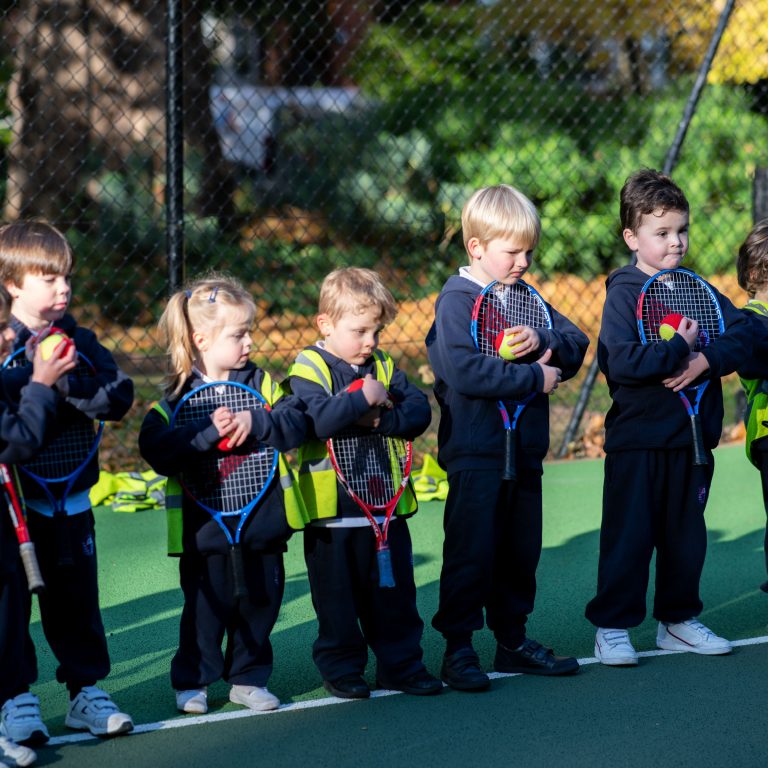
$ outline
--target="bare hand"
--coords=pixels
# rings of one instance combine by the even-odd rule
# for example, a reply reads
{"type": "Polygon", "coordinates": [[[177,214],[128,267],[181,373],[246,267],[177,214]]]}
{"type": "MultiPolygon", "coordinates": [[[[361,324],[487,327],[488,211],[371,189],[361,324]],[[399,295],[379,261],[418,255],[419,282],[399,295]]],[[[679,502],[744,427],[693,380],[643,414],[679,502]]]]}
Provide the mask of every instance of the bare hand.
{"type": "Polygon", "coordinates": [[[253,422],[251,411],[247,410],[232,414],[232,427],[227,436],[229,449],[235,448],[243,444],[250,435],[252,430],[253,422]]]}
{"type": "Polygon", "coordinates": [[[557,387],[561,380],[562,374],[561,369],[547,364],[552,356],[552,350],[548,348],[541,357],[535,364],[540,366],[544,378],[542,391],[546,394],[551,394],[557,387]]]}
{"type": "Polygon", "coordinates": [[[532,327],[519,325],[506,330],[507,334],[513,335],[512,339],[506,342],[509,346],[513,347],[513,351],[516,358],[522,358],[529,354],[537,351],[540,347],[540,339],[538,334],[532,327]]]}
{"type": "Polygon", "coordinates": [[[391,407],[387,390],[384,384],[374,378],[371,374],[367,374],[363,380],[362,391],[369,406],[374,407],[391,407]]]}
{"type": "Polygon", "coordinates": [[[69,371],[76,367],[77,353],[73,344],[67,342],[67,339],[63,341],[54,349],[47,359],[43,358],[40,346],[36,345],[34,349],[32,381],[52,387],[69,371]],[[59,357],[60,351],[66,346],[66,352],[59,357]]]}
{"type": "Polygon", "coordinates": [[[700,351],[689,355],[684,361],[680,369],[672,376],[662,381],[665,387],[677,392],[689,386],[710,368],[709,363],[704,355],[700,351]]]}
{"type": "Polygon", "coordinates": [[[225,437],[234,429],[234,417],[230,409],[224,406],[221,406],[214,411],[210,417],[213,424],[217,429],[219,437],[225,437]]]}
{"type": "Polygon", "coordinates": [[[698,339],[699,326],[697,321],[683,316],[678,328],[677,331],[685,340],[692,351],[698,339]]]}

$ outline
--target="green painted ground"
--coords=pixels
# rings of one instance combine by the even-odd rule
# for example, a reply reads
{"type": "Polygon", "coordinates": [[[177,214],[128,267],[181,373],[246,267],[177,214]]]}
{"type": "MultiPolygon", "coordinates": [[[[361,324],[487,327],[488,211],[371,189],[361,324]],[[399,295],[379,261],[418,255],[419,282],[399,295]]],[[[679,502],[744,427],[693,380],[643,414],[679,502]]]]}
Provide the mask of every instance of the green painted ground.
{"type": "MultiPolygon", "coordinates": [[[[518,677],[496,680],[490,693],[475,695],[449,691],[427,700],[398,695],[351,703],[201,724],[105,741],[63,742],[39,750],[39,764],[82,767],[124,764],[193,768],[226,759],[246,764],[348,766],[355,764],[494,765],[581,766],[607,759],[614,765],[756,766],[765,762],[765,685],[768,680],[768,646],[761,644],[738,647],[731,657],[707,658],[685,655],[657,655],[644,659],[639,668],[627,670],[588,665],[572,680],[518,677]]],[[[182,718],[175,710],[167,672],[175,647],[180,600],[174,561],[165,557],[163,513],[120,514],[101,508],[97,521],[104,613],[114,668],[104,685],[139,724],[182,718]]],[[[539,595],[529,634],[563,652],[584,658],[593,656],[593,630],[582,614],[594,587],[597,561],[602,465],[598,460],[547,464],[545,475],[545,547],[539,572],[539,595]]],[[[718,450],[716,475],[708,511],[710,545],[702,586],[705,622],[732,640],[768,636],[768,597],[756,588],[764,578],[762,551],[764,520],[757,472],[746,463],[741,445],[718,450]]],[[[288,583],[283,611],[274,633],[275,671],[270,686],[285,704],[326,698],[310,656],[314,622],[301,555],[301,539],[294,538],[287,560],[288,583]]],[[[441,543],[441,504],[429,503],[412,521],[420,609],[427,624],[424,637],[425,661],[433,672],[438,672],[443,643],[428,623],[436,607],[441,543]]],[[[64,736],[65,691],[52,681],[55,664],[36,623],[33,628],[40,660],[40,682],[34,687],[53,736],[64,736]]],[[[638,651],[654,651],[655,624],[650,619],[632,633],[638,651]]],[[[239,712],[226,701],[227,687],[219,683],[210,692],[211,714],[239,712]]],[[[476,636],[476,647],[489,668],[494,647],[488,631],[476,636]]]]}

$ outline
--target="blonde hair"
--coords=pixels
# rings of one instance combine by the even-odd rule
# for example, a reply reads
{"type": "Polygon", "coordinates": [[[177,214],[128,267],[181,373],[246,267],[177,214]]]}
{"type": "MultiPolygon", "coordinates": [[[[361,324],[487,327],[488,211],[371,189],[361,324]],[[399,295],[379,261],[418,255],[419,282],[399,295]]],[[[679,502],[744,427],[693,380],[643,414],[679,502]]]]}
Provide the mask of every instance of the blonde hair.
{"type": "Polygon", "coordinates": [[[42,221],[23,220],[0,226],[0,280],[4,283],[11,282],[20,287],[26,274],[41,274],[70,275],[74,266],[74,257],[72,249],[63,233],[51,224],[42,221]]]}
{"type": "Polygon", "coordinates": [[[319,314],[328,316],[334,322],[346,313],[361,314],[373,306],[378,310],[380,322],[384,325],[390,324],[397,314],[397,306],[391,293],[384,284],[380,276],[373,270],[355,267],[348,267],[335,270],[326,276],[321,286],[319,301],[319,314]]]}
{"type": "Polygon", "coordinates": [[[758,289],[768,284],[768,218],[755,225],[749,233],[739,249],[737,260],[737,277],[739,286],[747,292],[752,299],[758,289]]]}
{"type": "Polygon", "coordinates": [[[535,206],[524,194],[511,185],[501,184],[477,190],[464,205],[461,216],[463,237],[465,249],[470,238],[476,238],[484,245],[497,238],[515,238],[529,250],[534,249],[539,241],[541,233],[541,222],[535,206]]]}
{"type": "Polygon", "coordinates": [[[196,351],[192,336],[196,332],[214,333],[226,324],[225,314],[227,310],[238,309],[246,312],[248,324],[253,322],[256,310],[253,298],[241,284],[229,276],[218,274],[211,274],[193,281],[184,288],[172,295],[157,325],[167,346],[169,368],[163,384],[164,395],[171,397],[177,395],[192,372],[196,351]]]}

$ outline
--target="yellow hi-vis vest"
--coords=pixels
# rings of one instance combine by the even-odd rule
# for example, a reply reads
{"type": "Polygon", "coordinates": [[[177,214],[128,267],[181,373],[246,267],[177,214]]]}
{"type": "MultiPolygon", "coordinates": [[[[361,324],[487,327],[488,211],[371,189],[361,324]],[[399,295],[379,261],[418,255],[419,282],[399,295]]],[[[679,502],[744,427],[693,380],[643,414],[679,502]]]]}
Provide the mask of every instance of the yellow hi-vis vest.
{"type": "MultiPolygon", "coordinates": [[[[287,522],[293,530],[302,530],[309,521],[307,510],[298,488],[292,471],[283,454],[278,453],[278,474],[280,486],[282,490],[287,522]]],[[[166,481],[165,501],[168,532],[168,556],[177,556],[183,554],[183,519],[182,512],[183,490],[177,477],[169,477],[166,481]]],[[[263,371],[264,376],[261,387],[261,394],[271,407],[285,394],[279,384],[274,382],[267,372],[263,371]]],[[[170,414],[158,403],[152,407],[160,413],[166,423],[170,423],[170,414]]]]}
{"type": "MultiPolygon", "coordinates": [[[[338,485],[325,442],[315,439],[306,441],[299,449],[299,486],[310,520],[315,520],[336,517],[338,513],[338,485]]],[[[288,376],[296,376],[320,385],[329,395],[333,395],[330,370],[320,354],[314,350],[306,349],[300,353],[288,371],[288,376]]],[[[389,354],[380,350],[374,350],[375,378],[389,388],[394,370],[394,362],[389,354]]],[[[417,510],[416,496],[409,481],[399,501],[395,511],[396,515],[411,515],[417,510]]]]}
{"type": "MultiPolygon", "coordinates": [[[[748,459],[754,464],[758,466],[752,455],[752,444],[759,439],[768,436],[768,390],[768,382],[764,379],[754,379],[748,380],[741,378],[740,380],[747,397],[747,406],[744,416],[744,421],[746,428],[745,448],[748,459]]],[[[752,299],[743,307],[768,318],[768,303],[752,299]]]]}

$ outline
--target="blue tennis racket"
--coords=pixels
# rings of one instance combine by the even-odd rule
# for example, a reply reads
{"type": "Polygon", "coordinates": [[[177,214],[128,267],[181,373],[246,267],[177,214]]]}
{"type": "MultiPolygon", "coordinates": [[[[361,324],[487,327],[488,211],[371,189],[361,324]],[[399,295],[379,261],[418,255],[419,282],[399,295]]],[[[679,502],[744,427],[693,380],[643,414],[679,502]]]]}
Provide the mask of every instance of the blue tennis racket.
{"type": "MultiPolygon", "coordinates": [[[[245,524],[271,484],[277,470],[278,452],[273,448],[250,438],[243,445],[231,450],[223,450],[224,442],[194,457],[185,467],[179,477],[180,483],[189,497],[212,517],[226,537],[230,550],[235,598],[247,597],[247,592],[240,541],[245,524]]],[[[233,413],[258,409],[269,409],[268,403],[258,392],[239,382],[209,382],[187,393],[178,403],[170,420],[170,427],[198,425],[201,431],[211,424],[210,416],[217,408],[226,407],[233,413]]]]}
{"type": "MultiPolygon", "coordinates": [[[[509,285],[495,281],[486,286],[476,299],[471,317],[470,330],[475,345],[482,354],[501,359],[497,347],[497,339],[505,330],[517,326],[527,326],[533,328],[553,328],[551,314],[544,300],[536,290],[519,279],[516,283],[509,285]]],[[[516,481],[516,430],[519,419],[524,410],[537,393],[533,391],[510,403],[499,400],[497,404],[505,432],[503,480],[516,481]],[[512,406],[512,415],[510,418],[508,406],[512,406]]]]}
{"type": "MultiPolygon", "coordinates": [[[[66,518],[66,501],[76,481],[97,453],[104,428],[104,420],[95,421],[69,403],[63,402],[59,407],[55,424],[50,438],[45,445],[30,461],[16,465],[21,472],[37,484],[52,507],[54,520],[60,521],[66,518]]],[[[78,351],[76,367],[67,374],[67,379],[80,378],[87,379],[96,376],[96,369],[85,355],[78,351]]],[[[2,369],[12,369],[31,366],[26,350],[23,346],[4,361],[2,369]]],[[[63,533],[58,538],[58,564],[62,566],[71,565],[73,560],[68,536],[63,533]]]]}
{"type": "MultiPolygon", "coordinates": [[[[689,270],[680,268],[660,271],[645,283],[638,299],[637,308],[637,323],[641,344],[665,343],[659,329],[669,315],[678,314],[698,322],[699,332],[693,351],[698,352],[715,341],[725,330],[722,310],[714,292],[704,280],[689,270]]],[[[705,466],[707,462],[699,413],[702,398],[710,380],[706,378],[678,392],[690,420],[692,433],[693,461],[694,466],[705,466]]]]}

